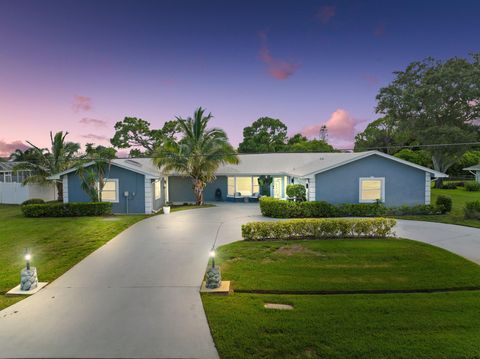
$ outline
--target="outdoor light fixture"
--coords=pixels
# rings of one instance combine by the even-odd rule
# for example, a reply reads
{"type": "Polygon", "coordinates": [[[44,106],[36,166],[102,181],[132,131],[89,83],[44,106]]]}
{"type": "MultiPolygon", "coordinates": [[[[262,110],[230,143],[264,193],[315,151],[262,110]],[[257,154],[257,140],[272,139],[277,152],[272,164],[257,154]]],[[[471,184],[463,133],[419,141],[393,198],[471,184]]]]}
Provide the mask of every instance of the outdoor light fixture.
{"type": "Polygon", "coordinates": [[[32,257],[28,250],[28,248],[25,249],[25,254],[24,258],[26,262],[26,269],[29,270],[30,270],[30,261],[32,257]]]}
{"type": "Polygon", "coordinates": [[[32,256],[28,248],[25,248],[24,258],[26,262],[26,267],[21,271],[20,290],[23,291],[29,291],[37,288],[38,282],[37,272],[35,267],[31,267],[30,263],[32,256]]]}
{"type": "Polygon", "coordinates": [[[216,254],[214,249],[212,249],[209,253],[209,255],[212,260],[212,268],[215,268],[215,254],[216,254]]]}

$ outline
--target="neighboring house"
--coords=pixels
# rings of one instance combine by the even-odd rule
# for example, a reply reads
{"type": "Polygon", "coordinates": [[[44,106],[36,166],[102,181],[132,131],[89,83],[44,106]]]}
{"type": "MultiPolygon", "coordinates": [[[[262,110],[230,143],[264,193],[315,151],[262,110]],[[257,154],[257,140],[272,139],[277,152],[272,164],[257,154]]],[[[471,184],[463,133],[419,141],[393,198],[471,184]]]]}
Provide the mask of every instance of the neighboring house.
{"type": "MultiPolygon", "coordinates": [[[[432,178],[447,177],[447,175],[377,151],[354,153],[293,153],[241,154],[239,164],[221,166],[216,173],[216,179],[205,187],[204,200],[208,202],[219,200],[227,201],[242,198],[256,197],[259,191],[258,177],[262,175],[272,175],[271,196],[286,199],[286,186],[291,183],[305,184],[308,201],[321,200],[333,203],[373,203],[379,200],[389,206],[424,204],[430,204],[430,191],[432,178]]],[[[108,180],[102,195],[103,200],[113,202],[113,212],[118,213],[151,213],[159,210],[166,201],[176,203],[193,202],[192,182],[189,178],[173,175],[162,174],[158,168],[153,165],[151,159],[113,159],[108,176],[108,180]]],[[[80,180],[74,168],[51,177],[63,181],[65,202],[81,202],[90,200],[80,187],[80,180]]]]}
{"type": "Polygon", "coordinates": [[[474,175],[475,177],[476,182],[480,183],[480,164],[477,165],[469,167],[463,169],[464,171],[468,171],[474,175]]]}
{"type": "Polygon", "coordinates": [[[53,185],[45,185],[31,184],[23,185],[22,182],[29,176],[30,172],[28,171],[18,171],[14,172],[13,169],[15,165],[19,164],[19,162],[10,162],[0,162],[0,203],[5,204],[21,204],[23,201],[34,198],[39,198],[47,201],[54,200],[56,197],[55,189],[53,185]]]}

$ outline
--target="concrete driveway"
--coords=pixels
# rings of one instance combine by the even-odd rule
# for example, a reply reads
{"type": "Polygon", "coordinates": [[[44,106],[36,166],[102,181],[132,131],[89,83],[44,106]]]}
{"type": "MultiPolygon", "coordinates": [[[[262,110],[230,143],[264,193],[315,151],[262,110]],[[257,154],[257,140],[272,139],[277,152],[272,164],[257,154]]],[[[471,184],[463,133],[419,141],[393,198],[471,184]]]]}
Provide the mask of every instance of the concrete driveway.
{"type": "MultiPolygon", "coordinates": [[[[218,357],[208,326],[198,291],[208,259],[208,253],[215,242],[217,246],[241,239],[240,224],[254,220],[272,220],[261,217],[257,204],[223,204],[213,208],[190,210],[152,217],[134,225],[89,256],[40,292],[0,312],[0,357],[48,357],[189,358],[214,358],[218,357]]],[[[480,229],[432,223],[411,221],[399,221],[396,231],[399,236],[434,244],[480,263],[480,229]]]]}

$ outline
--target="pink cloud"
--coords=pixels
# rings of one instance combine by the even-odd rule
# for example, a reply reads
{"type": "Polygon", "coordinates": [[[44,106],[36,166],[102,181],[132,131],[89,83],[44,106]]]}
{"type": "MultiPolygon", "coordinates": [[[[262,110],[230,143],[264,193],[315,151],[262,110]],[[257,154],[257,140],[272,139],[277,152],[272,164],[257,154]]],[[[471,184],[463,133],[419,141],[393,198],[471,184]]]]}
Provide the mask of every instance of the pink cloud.
{"type": "Polygon", "coordinates": [[[321,6],[315,16],[318,19],[324,24],[326,24],[335,16],[336,12],[336,7],[332,5],[324,5],[326,6],[321,6]]]}
{"type": "Polygon", "coordinates": [[[107,122],[103,120],[99,120],[99,119],[85,117],[80,120],[79,123],[86,125],[92,125],[98,127],[105,127],[107,124],[107,122]]]}
{"type": "Polygon", "coordinates": [[[270,75],[276,79],[281,80],[286,79],[295,73],[298,68],[298,64],[284,60],[274,58],[271,54],[268,45],[268,40],[266,32],[260,32],[259,35],[261,43],[260,53],[260,57],[261,61],[267,65],[267,69],[270,75]]]}
{"type": "Polygon", "coordinates": [[[81,137],[89,140],[98,141],[108,141],[108,137],[101,135],[93,134],[89,133],[91,134],[83,135],[81,137]]]}
{"type": "Polygon", "coordinates": [[[344,146],[348,145],[351,146],[353,142],[356,123],[355,119],[344,109],[337,109],[330,117],[328,120],[319,124],[308,126],[302,129],[301,133],[305,136],[310,137],[318,137],[321,126],[326,125],[328,130],[328,137],[332,144],[344,146]]]}
{"type": "Polygon", "coordinates": [[[76,95],[74,98],[72,106],[73,111],[77,113],[83,111],[87,112],[91,110],[92,108],[92,102],[91,98],[86,96],[76,95]]]}
{"type": "Polygon", "coordinates": [[[18,140],[12,142],[8,142],[1,140],[0,141],[0,157],[9,157],[11,153],[15,151],[17,149],[19,149],[23,151],[31,147],[18,140]]]}

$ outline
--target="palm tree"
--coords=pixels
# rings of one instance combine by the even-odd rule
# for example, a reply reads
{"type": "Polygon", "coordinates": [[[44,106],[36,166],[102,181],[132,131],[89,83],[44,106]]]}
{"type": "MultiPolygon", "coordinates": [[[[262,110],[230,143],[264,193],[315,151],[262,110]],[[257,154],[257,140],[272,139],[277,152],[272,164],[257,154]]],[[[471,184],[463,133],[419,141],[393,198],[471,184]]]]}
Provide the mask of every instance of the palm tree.
{"type": "Polygon", "coordinates": [[[238,164],[238,157],[236,152],[229,142],[226,133],[222,129],[216,128],[207,128],[208,123],[213,117],[210,113],[204,117],[205,110],[200,107],[195,112],[193,118],[189,117],[185,119],[177,117],[181,140],[170,139],[166,140],[161,146],[154,151],[154,163],[158,166],[166,173],[174,172],[191,178],[196,205],[201,205],[204,203],[203,192],[207,183],[215,180],[215,173],[219,166],[227,163],[232,164],[238,164]]]}
{"type": "MultiPolygon", "coordinates": [[[[23,170],[30,171],[30,176],[24,180],[24,184],[32,183],[41,184],[47,184],[53,182],[48,177],[61,172],[71,167],[76,160],[76,155],[80,148],[80,144],[72,142],[66,142],[65,139],[69,132],[60,131],[53,135],[50,131],[51,149],[41,148],[32,144],[31,142],[27,141],[28,144],[32,146],[28,162],[21,163],[13,167],[15,171],[23,170]]],[[[56,182],[57,194],[58,201],[63,201],[63,189],[62,182],[56,182]]]]}

